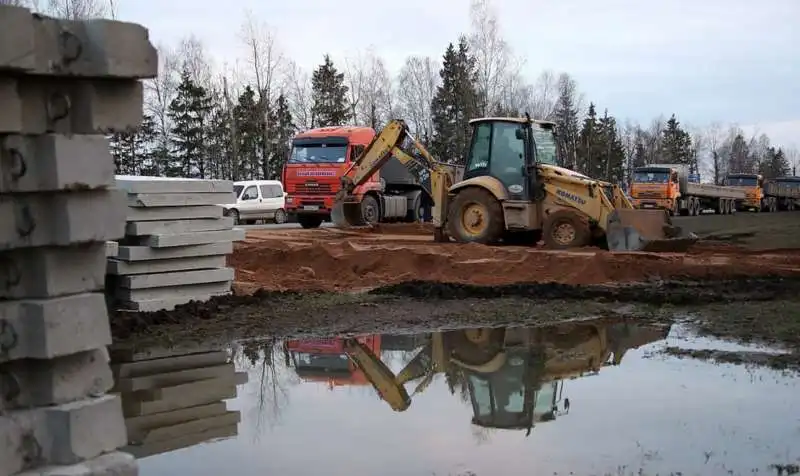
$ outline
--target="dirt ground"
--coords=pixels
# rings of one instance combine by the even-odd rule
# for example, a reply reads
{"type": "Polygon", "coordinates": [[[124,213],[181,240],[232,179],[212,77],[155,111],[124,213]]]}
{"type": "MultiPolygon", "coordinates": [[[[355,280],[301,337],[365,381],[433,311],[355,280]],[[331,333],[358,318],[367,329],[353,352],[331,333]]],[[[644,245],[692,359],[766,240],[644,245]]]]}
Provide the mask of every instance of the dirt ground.
{"type": "Polygon", "coordinates": [[[792,353],[787,357],[703,354],[689,356],[726,361],[749,361],[778,368],[800,368],[800,213],[740,214],[733,216],[707,216],[676,219],[676,223],[708,239],[684,254],[614,253],[593,249],[557,252],[528,247],[433,244],[429,229],[421,225],[385,225],[376,230],[355,233],[329,229],[307,230],[295,229],[250,231],[247,241],[238,244],[228,263],[236,269],[235,295],[179,307],[175,311],[151,313],[114,313],[111,326],[116,343],[139,346],[151,343],[223,340],[264,336],[298,336],[400,332],[481,325],[528,324],[599,315],[673,322],[688,315],[699,333],[723,338],[785,346],[792,353]]]}

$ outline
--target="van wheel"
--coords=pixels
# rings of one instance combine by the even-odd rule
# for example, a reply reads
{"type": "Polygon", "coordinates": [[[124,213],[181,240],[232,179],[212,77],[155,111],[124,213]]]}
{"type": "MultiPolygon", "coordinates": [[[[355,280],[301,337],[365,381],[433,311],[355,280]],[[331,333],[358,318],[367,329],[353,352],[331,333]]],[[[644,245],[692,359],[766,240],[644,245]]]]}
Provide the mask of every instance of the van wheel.
{"type": "Polygon", "coordinates": [[[238,226],[241,224],[239,211],[234,209],[229,212],[229,216],[233,218],[234,226],[238,226]]]}
{"type": "Polygon", "coordinates": [[[280,209],[275,212],[274,220],[276,224],[282,224],[286,223],[287,219],[287,215],[285,211],[286,210],[280,209]]]}

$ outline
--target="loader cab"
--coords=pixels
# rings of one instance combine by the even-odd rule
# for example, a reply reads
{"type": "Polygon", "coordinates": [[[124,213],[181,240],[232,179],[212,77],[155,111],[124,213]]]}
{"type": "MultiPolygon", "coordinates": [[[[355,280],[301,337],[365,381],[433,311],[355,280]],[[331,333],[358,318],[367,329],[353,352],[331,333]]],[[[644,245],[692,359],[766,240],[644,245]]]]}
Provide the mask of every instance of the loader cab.
{"type": "Polygon", "coordinates": [[[470,144],[465,165],[464,180],[482,176],[490,176],[496,178],[504,185],[512,199],[528,200],[536,178],[536,165],[540,163],[553,165],[557,163],[555,133],[555,124],[548,121],[536,121],[525,118],[483,118],[470,121],[472,131],[470,144]]]}
{"type": "Polygon", "coordinates": [[[536,377],[535,358],[527,348],[508,349],[506,362],[497,372],[483,373],[465,369],[470,397],[473,409],[473,424],[484,427],[503,429],[531,429],[536,423],[554,420],[558,412],[558,403],[560,399],[560,391],[562,384],[558,381],[541,381],[536,377]]]}

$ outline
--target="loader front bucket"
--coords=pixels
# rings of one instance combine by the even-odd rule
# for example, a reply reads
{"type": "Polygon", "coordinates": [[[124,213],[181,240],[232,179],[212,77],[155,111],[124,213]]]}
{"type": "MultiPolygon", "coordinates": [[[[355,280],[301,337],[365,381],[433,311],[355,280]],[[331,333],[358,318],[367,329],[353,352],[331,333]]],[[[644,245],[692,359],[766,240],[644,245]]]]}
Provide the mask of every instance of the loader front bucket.
{"type": "Polygon", "coordinates": [[[615,209],[609,217],[606,232],[606,238],[609,250],[614,251],[680,252],[686,252],[699,238],[693,233],[683,231],[681,227],[673,226],[667,212],[663,210],[615,209]]]}
{"type": "Polygon", "coordinates": [[[355,201],[353,197],[342,190],[336,195],[333,206],[331,210],[331,221],[337,228],[349,228],[355,226],[360,226],[365,224],[362,214],[360,203],[355,201]]]}

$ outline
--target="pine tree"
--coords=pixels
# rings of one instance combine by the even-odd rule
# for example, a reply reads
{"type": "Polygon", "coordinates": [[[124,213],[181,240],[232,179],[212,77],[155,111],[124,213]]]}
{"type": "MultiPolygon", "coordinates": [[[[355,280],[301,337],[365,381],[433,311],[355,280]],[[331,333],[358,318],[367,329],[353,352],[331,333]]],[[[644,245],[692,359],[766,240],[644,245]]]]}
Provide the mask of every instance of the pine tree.
{"type": "Polygon", "coordinates": [[[730,148],[728,153],[729,173],[752,173],[755,171],[752,166],[750,153],[748,143],[741,134],[737,134],[730,145],[730,148]]]}
{"type": "Polygon", "coordinates": [[[312,98],[313,104],[311,109],[312,117],[312,127],[325,127],[346,124],[351,118],[351,111],[347,97],[348,88],[345,84],[344,73],[338,72],[329,55],[325,54],[323,63],[312,74],[312,98]]]}
{"type": "Polygon", "coordinates": [[[116,174],[125,175],[153,175],[153,155],[152,150],[155,140],[155,125],[151,116],[144,115],[140,127],[134,131],[114,133],[109,140],[111,153],[115,161],[116,174]]]}
{"type": "Polygon", "coordinates": [[[682,129],[674,114],[666,123],[666,127],[662,133],[663,138],[661,159],[666,163],[675,164],[682,164],[692,166],[694,163],[694,155],[692,149],[692,143],[690,134],[682,129]]]}
{"type": "Polygon", "coordinates": [[[249,179],[255,179],[260,178],[260,157],[263,122],[260,117],[258,104],[255,99],[255,92],[250,86],[246,86],[239,97],[233,113],[237,124],[237,148],[240,160],[239,176],[249,179]]]}
{"type": "Polygon", "coordinates": [[[576,167],[578,171],[592,177],[597,176],[603,169],[600,159],[599,142],[599,130],[595,106],[594,103],[590,103],[587,115],[583,123],[579,136],[577,152],[577,162],[576,167]]]}
{"type": "Polygon", "coordinates": [[[598,174],[592,177],[618,184],[623,184],[624,174],[625,153],[623,145],[617,133],[617,127],[615,117],[609,116],[606,109],[603,117],[598,122],[598,151],[599,155],[598,166],[598,174]]]}
{"type": "Polygon", "coordinates": [[[205,178],[208,164],[205,146],[205,138],[213,104],[210,96],[205,88],[194,83],[188,72],[184,71],[181,76],[181,82],[178,86],[176,96],[170,104],[168,114],[173,125],[171,130],[172,136],[173,154],[176,159],[168,164],[168,168],[165,172],[169,176],[179,176],[205,178]]]}
{"type": "Polygon", "coordinates": [[[558,83],[559,95],[557,101],[554,116],[554,120],[557,124],[558,130],[558,139],[559,157],[566,168],[573,169],[577,166],[577,149],[579,130],[579,123],[577,101],[576,94],[577,88],[574,80],[565,73],[559,77],[558,83]]]}
{"type": "Polygon", "coordinates": [[[765,177],[777,177],[789,175],[791,172],[791,166],[782,149],[778,148],[777,150],[773,147],[769,147],[766,151],[765,155],[760,164],[759,173],[765,177]]]}
{"type": "Polygon", "coordinates": [[[464,159],[463,154],[467,148],[470,136],[469,120],[478,116],[478,94],[476,88],[477,77],[475,60],[469,51],[466,38],[462,35],[457,47],[450,43],[443,57],[443,65],[439,73],[442,81],[432,101],[431,109],[433,128],[433,136],[431,142],[432,152],[440,161],[463,164],[464,159]]]}
{"type": "Polygon", "coordinates": [[[276,100],[275,105],[272,110],[270,121],[272,132],[272,137],[274,138],[273,157],[270,162],[270,166],[268,178],[277,179],[280,177],[291,150],[291,140],[297,128],[293,122],[288,99],[281,93],[276,100]]]}

